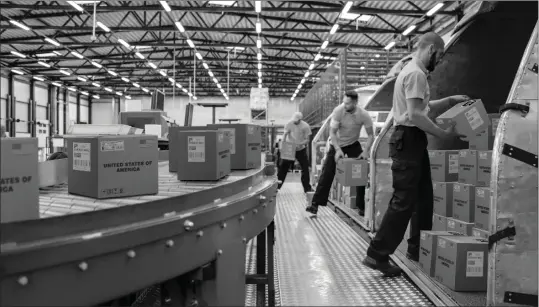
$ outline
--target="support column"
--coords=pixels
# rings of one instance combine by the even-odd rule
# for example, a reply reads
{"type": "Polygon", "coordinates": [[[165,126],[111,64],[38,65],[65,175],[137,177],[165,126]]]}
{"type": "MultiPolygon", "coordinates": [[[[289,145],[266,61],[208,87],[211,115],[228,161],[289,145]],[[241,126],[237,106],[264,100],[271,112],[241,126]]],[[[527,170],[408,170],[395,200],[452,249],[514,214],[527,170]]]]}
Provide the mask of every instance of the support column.
{"type": "Polygon", "coordinates": [[[89,97],[88,102],[88,120],[87,124],[92,124],[92,111],[93,97],[89,97]]]}
{"type": "Polygon", "coordinates": [[[69,98],[69,93],[67,89],[64,89],[64,102],[62,110],[63,114],[63,124],[62,122],[63,128],[63,132],[64,136],[67,132],[67,128],[68,129],[67,123],[69,119],[69,114],[65,114],[69,112],[67,112],[67,106],[69,98]]]}
{"type": "Polygon", "coordinates": [[[79,124],[80,124],[81,112],[81,95],[78,93],[76,97],[76,123],[79,124]]]}
{"type": "Polygon", "coordinates": [[[36,112],[35,91],[35,82],[32,78],[30,84],[30,98],[28,108],[28,130],[31,136],[32,137],[36,137],[36,124],[35,120],[36,116],[36,112]]]}
{"type": "Polygon", "coordinates": [[[57,106],[57,99],[58,91],[56,87],[51,85],[49,85],[48,92],[49,90],[48,111],[48,118],[50,127],[49,128],[49,147],[50,153],[52,153],[54,148],[52,138],[53,134],[54,135],[57,128],[57,118],[56,114],[57,106]]]}
{"type": "Polygon", "coordinates": [[[14,131],[13,124],[15,119],[14,118],[14,109],[15,109],[13,96],[14,90],[14,86],[13,82],[14,82],[12,73],[11,72],[8,78],[8,92],[6,104],[6,131],[10,137],[14,137],[14,131]]]}

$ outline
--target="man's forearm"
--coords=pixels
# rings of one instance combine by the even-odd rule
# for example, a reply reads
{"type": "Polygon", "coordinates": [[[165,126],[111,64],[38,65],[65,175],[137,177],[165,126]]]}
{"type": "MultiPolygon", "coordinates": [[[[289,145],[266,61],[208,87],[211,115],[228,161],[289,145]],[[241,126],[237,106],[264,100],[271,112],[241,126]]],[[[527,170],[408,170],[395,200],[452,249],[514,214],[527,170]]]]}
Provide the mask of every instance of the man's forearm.
{"type": "Polygon", "coordinates": [[[336,151],[341,150],[340,145],[339,147],[338,141],[337,134],[333,132],[330,132],[331,143],[335,149],[336,151]]]}
{"type": "Polygon", "coordinates": [[[446,110],[453,106],[454,105],[453,101],[451,97],[447,97],[442,99],[437,100],[433,100],[429,102],[429,105],[432,110],[437,113],[438,112],[440,112],[440,110],[446,110]]]}
{"type": "Polygon", "coordinates": [[[365,152],[370,153],[370,151],[374,141],[374,137],[371,135],[369,135],[366,143],[364,151],[367,151],[365,152]]]}

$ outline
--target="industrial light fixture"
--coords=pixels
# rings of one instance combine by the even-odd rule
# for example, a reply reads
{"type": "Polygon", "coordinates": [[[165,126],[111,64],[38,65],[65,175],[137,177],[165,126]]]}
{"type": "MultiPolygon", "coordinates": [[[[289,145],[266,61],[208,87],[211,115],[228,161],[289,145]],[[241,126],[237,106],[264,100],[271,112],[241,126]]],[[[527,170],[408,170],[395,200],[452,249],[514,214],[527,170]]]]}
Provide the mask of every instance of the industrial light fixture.
{"type": "Polygon", "coordinates": [[[57,87],[62,87],[62,84],[56,82],[52,82],[51,84],[57,87]]]}
{"type": "Polygon", "coordinates": [[[202,55],[198,52],[196,52],[196,56],[199,60],[203,60],[203,59],[202,55]]]}
{"type": "Polygon", "coordinates": [[[157,67],[154,63],[150,62],[147,64],[154,69],[157,69],[157,67]]]}
{"type": "Polygon", "coordinates": [[[444,3],[439,3],[437,4],[426,13],[426,16],[431,16],[433,15],[440,9],[444,6],[444,3]]]}
{"type": "Polygon", "coordinates": [[[217,85],[218,81],[216,78],[215,78],[213,78],[214,83],[216,83],[217,85]]]}
{"type": "Polygon", "coordinates": [[[47,37],[46,39],[45,37],[45,41],[46,41],[58,47],[61,45],[56,41],[47,37]]]}
{"type": "Polygon", "coordinates": [[[302,84],[305,83],[305,79],[303,79],[299,82],[302,84]]]}
{"type": "Polygon", "coordinates": [[[96,99],[100,99],[100,96],[98,95],[93,95],[92,97],[96,99]]]}
{"type": "Polygon", "coordinates": [[[260,53],[258,53],[257,56],[258,61],[261,61],[262,59],[262,54],[260,53]]]}
{"type": "Polygon", "coordinates": [[[168,79],[171,83],[175,83],[175,80],[172,78],[168,78],[168,79]]]}
{"type": "Polygon", "coordinates": [[[120,92],[116,92],[116,93],[118,96],[122,96],[124,95],[120,92]]]}
{"type": "Polygon", "coordinates": [[[138,58],[143,59],[145,59],[143,55],[139,52],[136,52],[135,54],[138,58]]]}
{"type": "Polygon", "coordinates": [[[166,77],[167,75],[165,71],[164,70],[160,70],[159,72],[162,76],[166,77]]]}
{"type": "Polygon", "coordinates": [[[71,51],[70,53],[76,57],[80,59],[82,59],[85,57],[79,53],[75,51],[71,51]]]}
{"type": "Polygon", "coordinates": [[[118,74],[115,72],[111,70],[106,71],[111,75],[113,76],[117,76],[118,74]]]}
{"type": "Polygon", "coordinates": [[[45,79],[37,76],[32,77],[36,80],[37,80],[42,82],[46,80],[45,79]]]}
{"type": "Polygon", "coordinates": [[[262,79],[259,78],[258,81],[259,85],[260,84],[262,83],[262,79]]]}
{"type": "Polygon", "coordinates": [[[416,27],[416,25],[412,25],[408,27],[402,34],[405,36],[406,36],[412,32],[416,27]]]}
{"type": "Polygon", "coordinates": [[[140,88],[140,85],[137,83],[133,83],[133,87],[134,86],[138,88],[140,88]]]}
{"type": "Polygon", "coordinates": [[[98,68],[102,68],[102,65],[96,62],[92,61],[91,64],[96,67],[98,68]]]}
{"type": "Polygon", "coordinates": [[[149,92],[149,90],[145,88],[142,88],[143,91],[147,93],[149,92]]]}
{"type": "Polygon", "coordinates": [[[380,54],[376,54],[375,57],[378,58],[380,57],[380,54]]]}
{"type": "Polygon", "coordinates": [[[233,4],[237,1],[209,1],[210,4],[225,6],[230,6],[235,5],[233,4]]]}
{"type": "Polygon", "coordinates": [[[182,91],[185,93],[189,92],[186,90],[188,89],[183,88],[182,91]]]}
{"type": "Polygon", "coordinates": [[[14,69],[10,70],[14,73],[21,75],[24,75],[24,72],[14,69]]]}
{"type": "Polygon", "coordinates": [[[191,48],[195,48],[195,46],[193,42],[189,39],[186,40],[188,44],[191,48]]]}
{"type": "Polygon", "coordinates": [[[328,46],[329,42],[327,39],[326,42],[325,40],[321,47],[322,50],[326,48],[328,46]]]}
{"type": "Polygon", "coordinates": [[[125,77],[120,78],[123,80],[121,81],[127,82],[127,83],[131,81],[127,78],[125,77]]]}
{"type": "Polygon", "coordinates": [[[74,92],[78,91],[74,88],[70,87],[66,88],[70,91],[74,92]]]}
{"type": "Polygon", "coordinates": [[[189,92],[188,95],[191,97],[193,97],[193,94],[189,92]]]}
{"type": "Polygon", "coordinates": [[[178,21],[176,21],[175,24],[178,29],[181,33],[184,33],[185,31],[185,29],[182,24],[178,21]]]}
{"type": "Polygon", "coordinates": [[[159,1],[163,7],[165,11],[170,12],[171,12],[171,9],[167,2],[168,1],[159,1]]]}
{"type": "Polygon", "coordinates": [[[304,76],[304,78],[307,78],[309,75],[310,74],[309,71],[307,71],[304,76]]]}
{"type": "Polygon", "coordinates": [[[104,90],[108,92],[112,92],[112,89],[111,89],[107,87],[105,87],[104,90]]]}
{"type": "Polygon", "coordinates": [[[230,49],[241,50],[239,51],[244,50],[246,49],[243,47],[227,47],[227,49],[230,49]]]}
{"type": "Polygon", "coordinates": [[[392,48],[396,43],[393,41],[391,42],[387,45],[383,48],[387,50],[388,50],[392,48]]]}
{"type": "Polygon", "coordinates": [[[261,13],[262,7],[261,1],[255,1],[255,12],[257,13],[261,13]]]}
{"type": "Polygon", "coordinates": [[[315,62],[319,60],[321,58],[321,54],[319,53],[315,56],[314,60],[315,62]]]}
{"type": "Polygon", "coordinates": [[[101,85],[95,82],[92,82],[92,85],[95,87],[101,87],[101,85]]]}
{"type": "Polygon", "coordinates": [[[36,54],[37,57],[54,57],[58,55],[60,55],[54,52],[49,52],[51,53],[46,53],[36,54]]]}
{"type": "Polygon", "coordinates": [[[17,26],[22,29],[28,31],[31,29],[27,26],[21,23],[14,20],[9,20],[9,22],[16,26],[17,26]]]}
{"type": "Polygon", "coordinates": [[[262,68],[262,63],[258,63],[258,69],[261,70],[262,68]]]}
{"type": "Polygon", "coordinates": [[[177,87],[181,89],[182,88],[181,84],[177,83],[176,82],[176,87],[177,87]]]}
{"type": "Polygon", "coordinates": [[[208,67],[207,62],[206,64],[204,61],[203,66],[205,69],[209,69],[209,65],[208,67]]]}
{"type": "Polygon", "coordinates": [[[10,51],[11,53],[12,54],[22,58],[26,58],[26,55],[23,54],[16,51],[10,51]]]}
{"type": "Polygon", "coordinates": [[[363,70],[366,68],[363,66],[361,66],[360,69],[363,70]]]}
{"type": "Polygon", "coordinates": [[[262,26],[259,20],[258,22],[257,20],[256,25],[256,31],[257,33],[261,33],[262,31],[262,26]]]}
{"type": "Polygon", "coordinates": [[[82,91],[80,93],[85,96],[88,96],[90,94],[88,92],[82,91]]]}
{"type": "Polygon", "coordinates": [[[67,1],[68,5],[69,4],[79,11],[82,12],[85,10],[74,1],[67,1]]]}
{"type": "Polygon", "coordinates": [[[220,84],[217,84],[217,86],[220,90],[222,88],[220,84]]]}
{"type": "Polygon", "coordinates": [[[110,32],[111,31],[110,28],[109,28],[105,25],[102,23],[98,21],[96,24],[96,25],[102,29],[107,32],[110,32]]]}
{"type": "Polygon", "coordinates": [[[261,49],[262,47],[262,42],[259,38],[257,41],[257,48],[261,49]]]}
{"type": "Polygon", "coordinates": [[[131,98],[131,96],[126,95],[125,98],[130,100],[131,98]]]}
{"type": "Polygon", "coordinates": [[[77,79],[82,82],[87,82],[87,79],[86,79],[82,77],[78,76],[77,79]]]}
{"type": "Polygon", "coordinates": [[[312,70],[314,67],[315,66],[314,63],[310,65],[308,69],[308,70],[312,70]]]}
{"type": "Polygon", "coordinates": [[[260,70],[258,73],[258,77],[261,78],[262,77],[262,73],[260,70]]]}
{"type": "Polygon", "coordinates": [[[131,49],[131,47],[127,42],[122,39],[118,39],[118,42],[128,49],[131,49]]]}
{"type": "Polygon", "coordinates": [[[358,19],[359,21],[364,22],[368,22],[372,17],[371,15],[361,15],[358,19]]]}
{"type": "Polygon", "coordinates": [[[214,75],[212,71],[208,71],[208,74],[211,76],[209,77],[214,77],[214,75]]]}
{"type": "Polygon", "coordinates": [[[221,88],[220,91],[223,93],[225,93],[224,89],[221,88]]]}
{"type": "Polygon", "coordinates": [[[68,72],[64,70],[61,69],[57,71],[67,76],[68,76],[72,75],[68,72]]]}
{"type": "Polygon", "coordinates": [[[331,29],[329,34],[331,35],[335,34],[339,27],[339,24],[334,24],[332,28],[331,29]]]}
{"type": "Polygon", "coordinates": [[[259,88],[262,88],[262,84],[259,84],[259,88]]]}

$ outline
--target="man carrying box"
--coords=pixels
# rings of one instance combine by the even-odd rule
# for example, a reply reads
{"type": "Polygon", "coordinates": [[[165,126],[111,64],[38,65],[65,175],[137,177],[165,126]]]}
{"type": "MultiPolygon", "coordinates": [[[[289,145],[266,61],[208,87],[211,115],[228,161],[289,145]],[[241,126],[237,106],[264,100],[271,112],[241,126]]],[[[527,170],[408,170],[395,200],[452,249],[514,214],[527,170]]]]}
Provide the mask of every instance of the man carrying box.
{"type": "MultiPolygon", "coordinates": [[[[331,146],[327,152],[317,187],[310,206],[306,207],[306,211],[317,215],[318,207],[327,205],[329,195],[336,171],[336,164],[338,160],[346,156],[353,158],[367,159],[373,142],[373,123],[370,114],[358,105],[358,94],[354,91],[347,91],[344,96],[343,104],[336,107],[331,115],[330,134],[331,146]],[[359,141],[360,131],[364,125],[368,135],[365,151],[363,151],[359,141]]],[[[360,215],[364,215],[365,203],[365,186],[360,187],[356,187],[356,202],[360,215]]]]}
{"type": "MultiPolygon", "coordinates": [[[[305,193],[312,191],[312,188],[310,184],[309,163],[307,152],[307,145],[309,142],[309,137],[311,134],[311,128],[306,122],[302,120],[303,116],[301,112],[296,112],[293,116],[292,120],[285,125],[285,132],[283,137],[283,141],[287,141],[288,138],[295,144],[296,148],[295,158],[297,159],[301,167],[301,181],[305,193]]],[[[288,172],[295,161],[291,160],[281,159],[278,171],[278,178],[279,182],[278,189],[280,189],[286,178],[288,172]]]]}
{"type": "Polygon", "coordinates": [[[432,32],[423,35],[419,40],[418,47],[412,59],[399,74],[395,83],[392,114],[394,119],[395,129],[389,140],[390,155],[392,159],[393,195],[375,237],[371,242],[365,258],[363,264],[373,269],[381,271],[386,276],[398,276],[401,272],[399,268],[389,263],[389,257],[401,243],[411,218],[412,219],[410,237],[408,241],[408,251],[407,256],[413,260],[419,261],[420,230],[432,230],[433,208],[433,189],[430,171],[430,163],[427,148],[427,133],[443,139],[462,137],[456,133],[454,125],[444,130],[438,127],[428,116],[429,110],[437,112],[441,109],[446,109],[470,98],[463,96],[454,96],[430,102],[430,91],[427,79],[427,74],[433,71],[444,50],[444,43],[440,36],[432,32]]]}

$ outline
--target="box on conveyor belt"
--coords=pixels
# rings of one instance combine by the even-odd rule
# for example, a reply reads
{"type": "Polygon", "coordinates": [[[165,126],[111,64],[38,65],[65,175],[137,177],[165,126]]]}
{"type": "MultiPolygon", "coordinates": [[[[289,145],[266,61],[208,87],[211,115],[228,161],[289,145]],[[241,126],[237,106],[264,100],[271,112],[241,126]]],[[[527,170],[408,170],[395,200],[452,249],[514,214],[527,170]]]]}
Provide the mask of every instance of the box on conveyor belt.
{"type": "Polygon", "coordinates": [[[435,231],[446,231],[447,229],[447,217],[436,214],[433,214],[433,225],[432,230],[435,231]]]}
{"type": "Polygon", "coordinates": [[[484,130],[478,133],[473,137],[469,139],[469,148],[476,150],[492,150],[497,129],[500,117],[500,114],[488,114],[489,120],[489,126],[484,130]]]}
{"type": "Polygon", "coordinates": [[[356,204],[356,196],[344,196],[343,198],[343,202],[345,206],[349,207],[351,209],[356,209],[358,208],[356,204]]]}
{"type": "Polygon", "coordinates": [[[459,167],[458,182],[461,183],[469,184],[473,185],[477,185],[477,178],[478,154],[476,150],[460,150],[459,153],[459,161],[458,159],[459,167]]]}
{"type": "Polygon", "coordinates": [[[481,99],[477,99],[459,103],[441,115],[437,117],[436,122],[444,130],[454,123],[457,132],[464,135],[469,139],[475,137],[477,133],[484,131],[489,127],[489,118],[481,99]]]}
{"type": "Polygon", "coordinates": [[[98,136],[73,136],[65,137],[67,141],[69,178],[68,189],[69,193],[98,199],[158,194],[158,138],[154,135],[113,135],[100,135],[98,136]]]}
{"type": "Polygon", "coordinates": [[[0,212],[0,222],[5,223],[39,218],[39,189],[38,166],[38,138],[2,138],[0,145],[0,212]]]}
{"type": "Polygon", "coordinates": [[[477,179],[477,186],[490,187],[491,173],[492,151],[478,151],[478,156],[477,179]]]}
{"type": "Polygon", "coordinates": [[[455,183],[453,187],[453,218],[468,223],[474,223],[475,213],[475,187],[471,185],[460,183],[455,183]]]}
{"type": "Polygon", "coordinates": [[[348,186],[352,187],[359,186],[366,186],[368,181],[369,164],[367,160],[361,160],[354,158],[343,158],[338,161],[336,168],[336,178],[339,183],[344,186],[348,186]]]}
{"type": "Polygon", "coordinates": [[[420,240],[420,244],[419,265],[422,270],[430,276],[433,277],[435,276],[436,251],[437,239],[439,236],[443,236],[462,235],[457,233],[445,231],[421,231],[420,240]]]}
{"type": "Polygon", "coordinates": [[[463,236],[438,236],[436,264],[435,271],[435,279],[455,291],[480,292],[487,290],[487,270],[488,248],[488,241],[480,238],[463,236]]]}
{"type": "Polygon", "coordinates": [[[257,125],[247,124],[213,124],[207,126],[211,128],[216,128],[219,130],[228,132],[230,139],[230,146],[231,168],[233,170],[243,170],[257,168],[261,167],[261,145],[262,141],[261,132],[261,127],[257,125]]]}
{"type": "Polygon", "coordinates": [[[202,131],[179,131],[179,136],[180,146],[178,179],[185,181],[216,181],[230,174],[231,170],[230,163],[230,139],[226,131],[210,130],[202,131]]]}
{"type": "Polygon", "coordinates": [[[281,144],[280,153],[280,157],[282,160],[286,160],[295,161],[296,147],[295,143],[286,141],[282,141],[281,144]]]}
{"type": "Polygon", "coordinates": [[[458,181],[458,175],[459,167],[458,163],[459,157],[459,152],[455,150],[430,150],[429,154],[431,173],[431,177],[433,181],[442,182],[454,182],[458,181]]]}
{"type": "Polygon", "coordinates": [[[485,230],[489,230],[490,220],[490,210],[491,190],[486,187],[475,187],[475,227],[481,229],[485,230]]]}
{"type": "Polygon", "coordinates": [[[433,187],[434,213],[443,216],[452,216],[453,212],[453,187],[454,183],[450,182],[433,182],[433,187]]]}
{"type": "Polygon", "coordinates": [[[488,230],[481,229],[477,228],[473,228],[472,232],[472,236],[484,239],[488,239],[490,235],[488,230]]]}
{"type": "Polygon", "coordinates": [[[473,223],[468,223],[458,220],[457,219],[448,217],[447,219],[447,223],[446,230],[462,234],[467,236],[471,236],[472,234],[472,229],[474,225],[473,223]]]}
{"type": "Polygon", "coordinates": [[[182,147],[179,140],[179,131],[201,131],[210,130],[205,126],[189,126],[185,127],[181,126],[182,127],[170,127],[168,136],[169,140],[169,172],[178,172],[178,168],[180,151],[182,147]]]}

